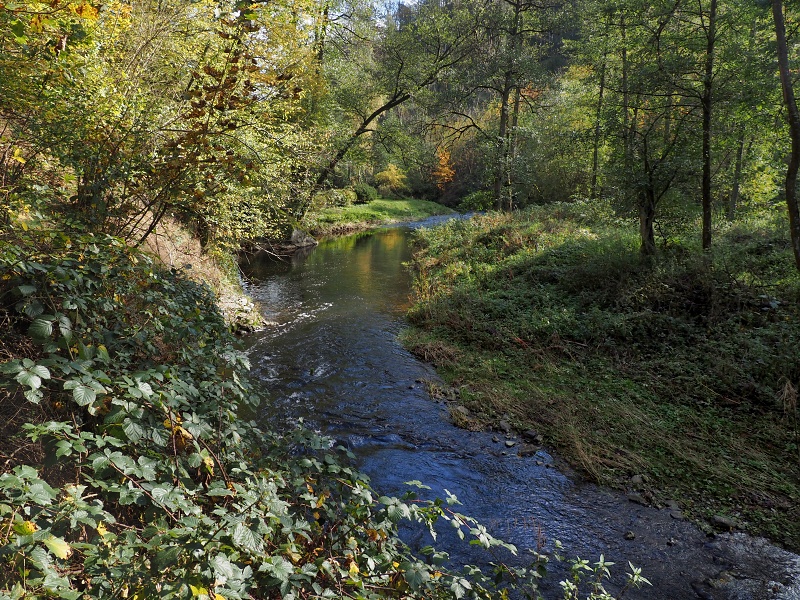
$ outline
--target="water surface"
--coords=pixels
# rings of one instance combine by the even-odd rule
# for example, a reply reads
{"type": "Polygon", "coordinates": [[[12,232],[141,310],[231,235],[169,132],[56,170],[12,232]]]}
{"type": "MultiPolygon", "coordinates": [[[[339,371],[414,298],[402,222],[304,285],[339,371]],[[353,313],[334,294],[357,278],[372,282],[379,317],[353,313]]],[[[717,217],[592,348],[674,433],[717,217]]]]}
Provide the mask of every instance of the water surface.
{"type": "MultiPolygon", "coordinates": [[[[671,517],[669,512],[630,503],[625,496],[587,485],[555,468],[553,458],[544,450],[532,457],[521,458],[490,433],[467,432],[452,426],[445,406],[430,399],[425,382],[438,380],[434,371],[401,347],[397,340],[409,302],[410,276],[402,264],[410,258],[409,227],[396,227],[324,241],[314,249],[282,261],[266,255],[256,256],[244,267],[250,282],[248,290],[261,305],[269,325],[248,340],[254,375],[270,399],[261,418],[277,428],[302,416],[306,423],[350,448],[357,456],[358,466],[371,477],[373,485],[380,493],[403,493],[406,481],[420,480],[441,497],[447,489],[463,501],[462,511],[481,520],[492,533],[525,549],[560,539],[567,555],[595,559],[601,554],[623,567],[629,560],[641,567],[654,586],[645,591],[626,594],[625,598],[735,598],[739,599],[800,598],[800,558],[743,535],[722,535],[710,538],[688,523],[671,517]]],[[[455,564],[486,562],[485,555],[445,534],[437,545],[451,553],[455,564]]],[[[408,541],[413,545],[428,543],[424,536],[411,533],[408,541]]]]}

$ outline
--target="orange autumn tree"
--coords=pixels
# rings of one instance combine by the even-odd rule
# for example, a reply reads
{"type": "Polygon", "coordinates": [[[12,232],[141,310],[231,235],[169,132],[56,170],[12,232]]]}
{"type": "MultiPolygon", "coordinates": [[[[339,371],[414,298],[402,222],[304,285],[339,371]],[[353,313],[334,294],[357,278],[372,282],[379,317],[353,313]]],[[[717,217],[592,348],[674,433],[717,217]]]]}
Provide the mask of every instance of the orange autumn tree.
{"type": "Polygon", "coordinates": [[[454,178],[455,174],[455,170],[452,168],[450,160],[451,156],[450,151],[445,148],[437,148],[437,157],[438,163],[436,168],[433,172],[433,176],[436,181],[438,188],[443,191],[447,183],[451,182],[454,178]]]}

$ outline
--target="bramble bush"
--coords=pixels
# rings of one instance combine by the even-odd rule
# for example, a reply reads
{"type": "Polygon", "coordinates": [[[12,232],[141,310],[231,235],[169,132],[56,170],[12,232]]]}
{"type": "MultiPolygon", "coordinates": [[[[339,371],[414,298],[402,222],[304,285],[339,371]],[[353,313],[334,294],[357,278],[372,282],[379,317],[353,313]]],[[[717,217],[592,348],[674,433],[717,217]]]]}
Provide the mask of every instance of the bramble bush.
{"type": "MultiPolygon", "coordinates": [[[[236,348],[208,288],[185,279],[181,273],[157,267],[149,257],[113,237],[59,232],[29,232],[11,242],[0,240],[0,318],[7,333],[0,342],[0,403],[4,414],[16,406],[36,407],[29,421],[7,433],[6,439],[35,448],[24,458],[9,457],[7,471],[0,476],[0,599],[37,598],[192,598],[217,600],[247,598],[505,598],[513,587],[534,598],[547,558],[534,554],[531,569],[513,569],[500,564],[491,578],[472,566],[459,573],[444,568],[448,555],[428,547],[417,557],[398,536],[398,523],[409,520],[435,532],[436,522],[449,522],[461,535],[484,547],[514,548],[494,538],[474,520],[455,511],[456,498],[421,502],[413,490],[400,498],[376,495],[366,478],[349,465],[351,454],[301,426],[283,432],[267,431],[239,417],[241,408],[253,414],[259,398],[247,381],[248,358],[236,348]]],[[[593,580],[585,582],[592,594],[603,586],[593,580]]],[[[629,582],[638,583],[642,578],[634,569],[629,582]]]]}

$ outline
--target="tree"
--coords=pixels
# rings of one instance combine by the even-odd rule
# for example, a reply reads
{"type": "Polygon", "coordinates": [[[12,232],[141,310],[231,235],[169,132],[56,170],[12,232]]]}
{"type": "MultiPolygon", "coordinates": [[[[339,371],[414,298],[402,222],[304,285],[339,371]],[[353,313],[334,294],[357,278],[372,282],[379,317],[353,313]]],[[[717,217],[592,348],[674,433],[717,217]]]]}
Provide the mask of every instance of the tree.
{"type": "Polygon", "coordinates": [[[783,3],[782,0],[772,0],[772,10],[776,35],[778,64],[786,116],[788,122],[791,145],[785,180],[785,197],[788,213],[792,248],[798,270],[800,270],[800,210],[796,196],[797,186],[797,174],[800,167],[800,118],[791,76],[783,3]]]}
{"type": "MultiPolygon", "coordinates": [[[[50,209],[68,210],[87,228],[126,236],[133,241],[142,241],[166,214],[173,213],[194,225],[203,240],[213,236],[221,221],[230,221],[224,207],[234,189],[237,197],[268,198],[272,207],[285,203],[288,190],[276,197],[282,180],[275,175],[277,165],[289,172],[302,162],[295,155],[302,144],[289,134],[311,73],[302,66],[310,50],[298,2],[255,5],[245,10],[233,3],[227,6],[204,0],[189,4],[167,0],[142,0],[134,3],[110,2],[98,11],[88,4],[28,2],[28,10],[11,13],[3,9],[3,99],[0,115],[17,149],[28,148],[30,156],[52,170],[54,184],[48,188],[50,209]]],[[[8,195],[36,186],[43,173],[25,179],[13,174],[15,166],[7,161],[4,176],[8,195]]]]}
{"type": "Polygon", "coordinates": [[[381,23],[373,6],[341,13],[340,20],[348,23],[329,32],[323,68],[330,89],[329,112],[337,116],[330,137],[329,153],[320,165],[311,190],[302,203],[295,207],[295,215],[302,216],[309,206],[314,193],[324,185],[339,164],[360,142],[367,135],[375,132],[382,118],[441,80],[442,76],[463,61],[469,52],[467,43],[472,29],[455,5],[442,7],[438,2],[421,2],[411,6],[400,5],[397,14],[388,13],[381,23]]]}

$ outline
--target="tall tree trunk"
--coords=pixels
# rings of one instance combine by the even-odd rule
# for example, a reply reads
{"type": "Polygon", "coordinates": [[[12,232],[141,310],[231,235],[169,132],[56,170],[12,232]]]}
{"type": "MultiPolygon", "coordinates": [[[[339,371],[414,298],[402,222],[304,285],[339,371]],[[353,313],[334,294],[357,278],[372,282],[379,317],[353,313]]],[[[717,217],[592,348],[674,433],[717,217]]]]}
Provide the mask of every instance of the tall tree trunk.
{"type": "Polygon", "coordinates": [[[786,108],[791,140],[791,149],[785,182],[785,191],[789,220],[791,243],[797,268],[800,272],[800,212],[796,196],[797,176],[800,165],[800,117],[791,79],[782,0],[772,0],[772,10],[775,24],[777,45],[778,62],[784,102],[786,108]]]}
{"type": "Polygon", "coordinates": [[[594,135],[593,146],[592,171],[590,190],[590,199],[595,199],[597,196],[597,185],[599,162],[599,149],[601,133],[601,120],[605,88],[607,53],[604,51],[601,67],[600,77],[598,98],[596,106],[594,135]]]}
{"type": "Polygon", "coordinates": [[[657,250],[655,240],[654,224],[655,220],[657,199],[653,177],[653,168],[650,161],[649,150],[646,137],[643,141],[643,163],[646,182],[640,189],[639,196],[639,208],[640,249],[641,255],[649,257],[655,255],[657,250]]]}
{"type": "Polygon", "coordinates": [[[495,203],[497,210],[503,210],[504,206],[503,190],[506,177],[506,164],[508,156],[509,107],[511,92],[512,72],[508,71],[505,76],[504,86],[501,97],[500,119],[498,136],[500,145],[496,168],[494,187],[495,203]]]}
{"type": "Polygon", "coordinates": [[[515,86],[514,91],[514,96],[513,109],[509,134],[509,154],[507,162],[507,185],[508,189],[507,202],[508,200],[507,208],[510,212],[513,208],[513,202],[514,198],[513,189],[514,180],[513,176],[512,167],[515,163],[517,155],[518,138],[517,134],[518,132],[519,116],[521,104],[521,90],[519,86],[515,86]]]}
{"type": "Polygon", "coordinates": [[[743,164],[745,141],[745,135],[743,131],[740,136],[736,155],[733,180],[728,206],[727,217],[729,221],[733,221],[736,215],[740,190],[741,175],[743,164]]]}
{"type": "Polygon", "coordinates": [[[702,158],[703,162],[702,177],[702,210],[703,214],[702,231],[702,246],[704,250],[710,250],[712,239],[712,207],[711,184],[711,131],[713,98],[713,82],[714,54],[716,35],[717,0],[711,0],[709,12],[709,20],[706,32],[707,39],[705,69],[703,82],[702,111],[703,132],[702,137],[702,158]]]}
{"type": "MultiPolygon", "coordinates": [[[[499,128],[499,140],[501,145],[494,188],[496,206],[498,210],[511,209],[513,200],[510,196],[512,179],[510,167],[513,139],[515,132],[515,126],[510,115],[511,110],[512,92],[519,92],[519,86],[517,82],[517,73],[513,64],[518,57],[521,50],[521,30],[522,4],[521,0],[512,4],[514,9],[513,26],[508,33],[511,39],[507,41],[507,49],[510,50],[511,61],[505,73],[501,101],[501,110],[499,128]],[[509,198],[504,197],[507,190],[509,198]]],[[[514,110],[518,111],[518,96],[514,96],[514,110]]],[[[513,119],[517,120],[517,114],[514,114],[513,119]]]]}
{"type": "Polygon", "coordinates": [[[629,122],[629,110],[630,104],[628,74],[629,67],[628,62],[626,32],[626,24],[625,13],[623,12],[620,19],[621,27],[622,49],[621,48],[622,71],[623,116],[623,129],[622,133],[623,137],[624,169],[625,167],[626,177],[630,172],[632,160],[631,143],[632,143],[629,122]]]}

